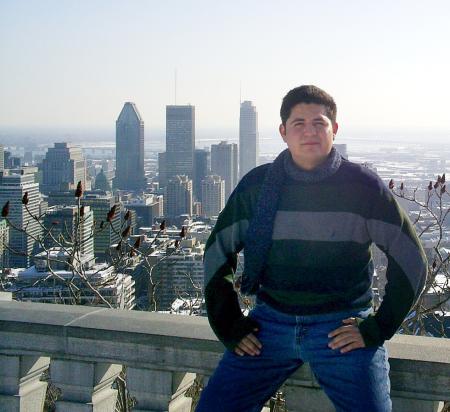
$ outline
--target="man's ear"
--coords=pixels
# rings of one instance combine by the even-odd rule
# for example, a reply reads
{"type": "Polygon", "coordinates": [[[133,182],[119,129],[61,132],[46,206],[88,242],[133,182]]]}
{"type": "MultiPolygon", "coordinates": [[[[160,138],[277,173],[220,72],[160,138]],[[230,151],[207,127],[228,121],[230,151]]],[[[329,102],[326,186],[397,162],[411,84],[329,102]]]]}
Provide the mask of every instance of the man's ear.
{"type": "Polygon", "coordinates": [[[339,123],[335,122],[333,124],[333,134],[336,135],[338,130],[338,124],[339,123]]]}
{"type": "Polygon", "coordinates": [[[284,125],[282,124],[280,124],[279,128],[279,132],[284,141],[286,142],[286,138],[285,140],[286,134],[286,130],[284,125]]]}

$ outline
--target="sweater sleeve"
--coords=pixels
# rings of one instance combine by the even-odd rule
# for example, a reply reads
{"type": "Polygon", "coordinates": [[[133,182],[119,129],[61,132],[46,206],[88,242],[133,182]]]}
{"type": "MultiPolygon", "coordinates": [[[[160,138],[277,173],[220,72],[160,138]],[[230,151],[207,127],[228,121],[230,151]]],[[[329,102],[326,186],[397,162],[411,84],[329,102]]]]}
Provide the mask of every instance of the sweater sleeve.
{"type": "Polygon", "coordinates": [[[238,186],[229,199],[225,207],[219,216],[216,224],[206,244],[204,257],[205,291],[205,300],[209,322],[216,335],[228,349],[233,350],[240,340],[257,326],[257,322],[243,315],[238,301],[238,297],[233,287],[233,276],[236,270],[237,262],[237,254],[243,249],[245,236],[249,222],[250,207],[248,201],[248,194],[240,190],[238,186]]]}
{"type": "Polygon", "coordinates": [[[367,220],[367,228],[371,239],[386,255],[388,263],[386,277],[385,295],[377,312],[359,323],[359,328],[365,342],[366,346],[380,345],[386,340],[393,336],[423,291],[427,275],[427,262],[425,254],[414,228],[405,212],[399,205],[390,191],[380,182],[381,189],[377,200],[372,206],[371,218],[367,220]]]}

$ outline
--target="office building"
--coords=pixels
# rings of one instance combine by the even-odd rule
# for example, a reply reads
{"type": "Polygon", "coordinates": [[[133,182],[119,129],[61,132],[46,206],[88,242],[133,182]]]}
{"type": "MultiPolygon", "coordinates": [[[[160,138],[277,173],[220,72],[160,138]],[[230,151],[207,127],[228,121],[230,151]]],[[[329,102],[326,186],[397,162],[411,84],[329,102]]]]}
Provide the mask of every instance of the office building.
{"type": "Polygon", "coordinates": [[[181,242],[180,250],[176,251],[172,247],[154,252],[150,255],[152,264],[159,262],[154,268],[152,275],[153,284],[155,284],[154,297],[156,301],[156,309],[161,311],[170,310],[173,303],[177,298],[194,299],[202,299],[202,293],[204,282],[204,271],[203,260],[204,246],[194,239],[186,239],[181,242]]]}
{"type": "Polygon", "coordinates": [[[129,210],[135,211],[137,216],[137,227],[151,227],[153,224],[155,219],[159,217],[163,216],[163,196],[160,196],[152,194],[146,194],[141,197],[130,200],[123,203],[124,207],[129,210]]]}
{"type": "Polygon", "coordinates": [[[84,189],[86,186],[86,162],[83,155],[81,147],[68,143],[55,143],[53,148],[49,148],[42,163],[42,179],[41,192],[47,194],[52,191],[65,191],[75,189],[79,181],[81,181],[84,189]]]}
{"type": "Polygon", "coordinates": [[[32,254],[37,251],[39,245],[36,241],[41,232],[41,228],[38,222],[33,219],[30,214],[35,215],[39,215],[39,203],[40,199],[39,188],[39,184],[35,183],[34,174],[26,174],[23,170],[18,173],[12,173],[6,170],[0,172],[0,208],[9,200],[9,213],[8,217],[12,224],[21,229],[26,228],[26,233],[10,227],[9,234],[9,244],[13,251],[21,252],[21,255],[10,251],[8,258],[10,267],[27,267],[31,264],[32,258],[32,254]],[[28,201],[27,205],[22,204],[22,199],[25,193],[27,193],[28,201]]]}
{"type": "Polygon", "coordinates": [[[177,217],[181,215],[192,215],[192,205],[193,201],[192,196],[193,195],[192,180],[185,175],[176,175],[173,179],[169,180],[166,189],[165,206],[165,216],[172,217],[177,217]]]}
{"type": "Polygon", "coordinates": [[[54,247],[71,248],[73,244],[78,244],[78,250],[76,250],[77,258],[82,260],[87,268],[93,265],[94,259],[94,238],[92,237],[93,223],[93,213],[89,206],[85,206],[83,212],[83,216],[78,216],[78,206],[54,206],[47,209],[46,213],[43,219],[43,223],[48,234],[44,237],[44,244],[47,250],[54,247]]]}
{"type": "Polygon", "coordinates": [[[251,170],[258,165],[259,149],[258,122],[258,118],[256,108],[251,101],[245,101],[241,103],[240,110],[239,133],[239,176],[241,178],[251,170]]]}
{"type": "Polygon", "coordinates": [[[158,153],[158,178],[159,188],[165,188],[167,184],[167,171],[166,156],[166,152],[161,152],[163,153],[158,153]]]}
{"type": "Polygon", "coordinates": [[[116,160],[115,183],[115,188],[123,190],[140,191],[146,189],[146,180],[144,170],[144,122],[135,104],[131,102],[126,102],[116,122],[116,160]]]}
{"type": "Polygon", "coordinates": [[[7,247],[8,245],[9,247],[9,229],[10,229],[6,221],[7,220],[2,219],[1,221],[0,219],[0,270],[2,270],[9,267],[9,253],[7,247]]]}
{"type": "Polygon", "coordinates": [[[90,207],[93,213],[93,218],[95,222],[94,243],[94,253],[97,261],[104,261],[108,260],[108,252],[111,245],[119,242],[121,230],[121,211],[122,207],[120,202],[117,202],[111,194],[112,193],[105,192],[101,193],[93,193],[85,194],[82,199],[82,204],[90,207]],[[114,216],[109,223],[107,220],[107,214],[114,205],[116,206],[116,211],[114,216]]]}
{"type": "Polygon", "coordinates": [[[190,105],[179,106],[171,105],[166,106],[166,171],[167,181],[178,175],[185,175],[192,179],[194,174],[195,127],[195,107],[190,105]]]}
{"type": "Polygon", "coordinates": [[[0,145],[0,170],[4,170],[5,168],[4,150],[4,146],[2,145],[0,145]]]}
{"type": "MultiPolygon", "coordinates": [[[[73,288],[68,287],[71,282],[80,292],[77,303],[81,305],[104,306],[108,307],[80,276],[78,270],[72,270],[71,266],[67,263],[70,256],[67,252],[58,248],[52,248],[48,252],[43,252],[37,255],[34,260],[34,265],[20,272],[9,291],[13,293],[16,299],[40,303],[74,304],[73,288]],[[57,271],[58,277],[53,276],[50,270],[57,271]]],[[[104,263],[92,265],[82,272],[89,282],[112,307],[119,309],[132,310],[135,305],[135,282],[132,276],[122,273],[117,273],[114,267],[104,263]]]]}
{"type": "Polygon", "coordinates": [[[223,179],[219,176],[215,175],[210,175],[205,178],[202,182],[202,196],[201,200],[202,208],[202,215],[207,217],[218,216],[221,211],[224,207],[225,203],[225,183],[223,179]]]}
{"type": "Polygon", "coordinates": [[[206,149],[196,149],[194,156],[194,167],[193,190],[194,198],[199,201],[201,198],[201,184],[204,179],[210,174],[210,154],[209,150],[205,148],[206,149]]]}
{"type": "Polygon", "coordinates": [[[223,141],[218,144],[211,146],[211,174],[220,176],[225,181],[225,201],[227,201],[238,182],[238,149],[237,144],[223,141]]]}

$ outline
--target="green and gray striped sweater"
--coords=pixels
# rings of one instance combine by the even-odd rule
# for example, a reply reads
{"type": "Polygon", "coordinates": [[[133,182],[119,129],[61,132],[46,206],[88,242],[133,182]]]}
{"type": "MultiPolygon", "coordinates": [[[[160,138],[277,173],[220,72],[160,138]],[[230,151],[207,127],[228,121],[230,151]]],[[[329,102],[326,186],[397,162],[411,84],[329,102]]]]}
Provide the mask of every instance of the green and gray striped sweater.
{"type": "MultiPolygon", "coordinates": [[[[388,257],[387,280],[384,299],[376,314],[358,324],[366,346],[380,345],[395,333],[423,289],[427,272],[426,257],[409,219],[377,175],[368,169],[344,159],[336,173],[317,183],[306,183],[288,177],[282,189],[280,201],[274,224],[272,243],[257,298],[285,313],[300,315],[327,313],[354,308],[368,308],[372,303],[372,288],[373,265],[370,247],[373,241],[388,257]]],[[[251,319],[243,316],[229,275],[235,272],[238,252],[244,248],[246,233],[268,165],[263,165],[252,170],[240,182],[220,215],[206,246],[204,259],[205,273],[205,296],[209,321],[218,338],[231,350],[255,326],[251,319]]]]}

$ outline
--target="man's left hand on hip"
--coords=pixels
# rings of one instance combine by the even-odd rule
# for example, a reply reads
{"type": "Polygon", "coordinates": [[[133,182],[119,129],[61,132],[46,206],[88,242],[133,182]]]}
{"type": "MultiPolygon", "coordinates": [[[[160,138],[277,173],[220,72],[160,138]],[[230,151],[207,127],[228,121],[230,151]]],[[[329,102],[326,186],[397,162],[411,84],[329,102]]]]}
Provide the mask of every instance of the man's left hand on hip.
{"type": "Polygon", "coordinates": [[[344,325],[334,330],[328,334],[328,338],[333,338],[328,345],[331,349],[340,349],[340,353],[344,353],[360,348],[364,348],[365,344],[363,338],[357,325],[356,319],[352,317],[343,320],[344,325]]]}

